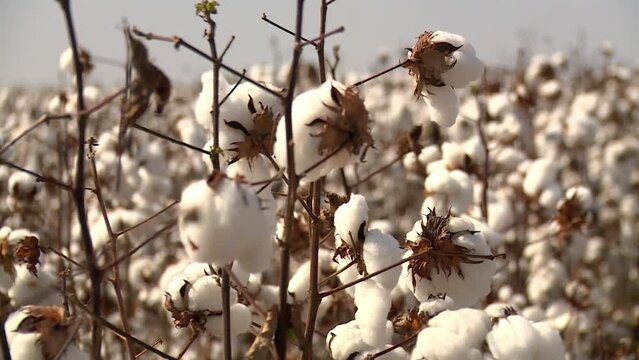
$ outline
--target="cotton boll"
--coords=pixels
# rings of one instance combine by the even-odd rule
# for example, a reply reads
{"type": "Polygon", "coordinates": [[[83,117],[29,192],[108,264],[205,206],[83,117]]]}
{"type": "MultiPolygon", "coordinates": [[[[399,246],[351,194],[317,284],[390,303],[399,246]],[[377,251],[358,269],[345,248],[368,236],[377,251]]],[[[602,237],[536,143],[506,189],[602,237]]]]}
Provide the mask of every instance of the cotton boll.
{"type": "MultiPolygon", "coordinates": [[[[207,71],[202,74],[201,79],[202,89],[195,104],[194,108],[197,122],[208,132],[212,131],[212,127],[213,116],[211,113],[214,93],[213,84],[213,71],[207,71]]],[[[219,98],[220,100],[227,94],[230,89],[230,85],[221,75],[219,78],[219,98]]]]}
{"type": "MultiPolygon", "coordinates": [[[[357,161],[372,143],[368,126],[368,114],[356,90],[335,81],[327,81],[318,87],[298,95],[293,102],[292,115],[293,141],[295,142],[294,153],[297,173],[304,175],[303,181],[310,182],[328,174],[332,170],[357,161]],[[340,138],[345,137],[344,143],[332,144],[335,140],[331,134],[340,138]],[[332,124],[337,121],[341,122],[341,127],[347,127],[342,130],[332,124]],[[331,128],[331,133],[319,134],[331,128]],[[347,113],[348,117],[342,117],[341,113],[347,113]]],[[[282,168],[287,166],[286,136],[285,119],[278,123],[274,148],[274,158],[282,168]]]]}
{"type": "Polygon", "coordinates": [[[452,86],[441,86],[443,87],[428,86],[426,96],[424,96],[424,101],[428,104],[430,120],[442,127],[449,127],[454,124],[458,113],[458,100],[456,92],[452,86]]]}
{"type": "Polygon", "coordinates": [[[441,158],[441,151],[437,145],[431,145],[423,147],[418,157],[419,162],[424,166],[428,166],[428,164],[432,162],[441,158]]]}
{"type": "Polygon", "coordinates": [[[529,196],[537,196],[542,190],[555,181],[558,170],[553,160],[544,158],[542,158],[532,162],[532,163],[527,170],[523,185],[524,192],[529,196]]]}
{"type": "Polygon", "coordinates": [[[22,172],[17,171],[12,173],[8,180],[7,188],[10,196],[21,201],[29,201],[33,200],[39,189],[39,187],[36,181],[36,178],[29,174],[22,172]]]}
{"type": "Polygon", "coordinates": [[[562,339],[558,331],[545,322],[539,322],[532,324],[537,333],[539,345],[537,355],[537,359],[552,360],[564,360],[565,348],[562,339]]]}
{"type": "MultiPolygon", "coordinates": [[[[384,233],[377,229],[369,230],[364,242],[363,249],[363,256],[366,267],[368,273],[373,273],[399,261],[404,251],[400,247],[398,241],[393,237],[384,233]]],[[[399,276],[402,269],[398,266],[377,276],[372,279],[385,289],[390,292],[397,284],[399,276]]]]}
{"type": "Polygon", "coordinates": [[[542,360],[541,358],[537,359],[535,353],[538,346],[538,338],[536,330],[528,320],[519,315],[511,315],[498,321],[491,331],[487,335],[486,340],[491,353],[496,360],[503,359],[538,360],[542,360]]]}
{"type": "Polygon", "coordinates": [[[543,189],[539,195],[539,204],[543,207],[547,209],[551,209],[555,208],[557,204],[562,198],[563,192],[561,187],[558,183],[554,183],[543,189]]]}
{"type": "Polygon", "coordinates": [[[538,94],[544,98],[551,100],[557,100],[561,94],[562,84],[557,80],[549,80],[540,84],[537,89],[538,94]]]}
{"type": "Polygon", "coordinates": [[[25,305],[40,305],[59,304],[62,300],[62,296],[54,289],[58,282],[51,274],[51,268],[40,267],[38,270],[38,277],[36,277],[28,270],[26,266],[22,265],[16,267],[16,274],[13,286],[9,289],[8,294],[12,305],[17,307],[25,305]]]}
{"type": "MultiPolygon", "coordinates": [[[[346,258],[337,258],[338,265],[338,269],[336,271],[346,268],[345,270],[341,271],[338,275],[339,280],[342,284],[346,284],[356,280],[359,276],[356,266],[348,266],[350,261],[346,258]]],[[[351,296],[355,295],[354,294],[355,289],[354,287],[350,287],[346,289],[345,288],[345,292],[351,296]]]]}
{"type": "Polygon", "coordinates": [[[368,280],[356,285],[354,298],[357,309],[355,316],[355,320],[359,327],[362,340],[373,347],[384,346],[387,342],[384,330],[386,326],[388,313],[391,303],[390,293],[373,281],[368,280]]]}
{"type": "Polygon", "coordinates": [[[442,312],[446,310],[451,310],[457,308],[454,304],[454,301],[450,297],[446,296],[442,298],[438,296],[433,296],[425,301],[421,302],[419,306],[419,312],[428,315],[429,318],[431,318],[442,312]]]}
{"type": "Polygon", "coordinates": [[[449,70],[442,74],[442,79],[445,83],[454,87],[455,88],[463,88],[468,86],[471,82],[479,79],[482,75],[484,71],[484,64],[476,57],[474,48],[470,44],[466,43],[460,49],[453,52],[452,55],[456,60],[455,65],[449,70]]]}
{"type": "Polygon", "coordinates": [[[272,234],[271,230],[275,228],[274,219],[268,219],[267,213],[261,209],[261,202],[253,190],[246,185],[235,180],[227,178],[221,173],[214,173],[206,180],[202,180],[192,183],[183,191],[181,200],[179,221],[180,235],[183,244],[192,260],[203,262],[213,262],[217,264],[226,264],[244,254],[259,242],[271,242],[272,234]]]}
{"type": "Polygon", "coordinates": [[[425,359],[434,360],[481,360],[482,356],[480,351],[465,344],[463,338],[448,330],[443,328],[432,327],[428,327],[419,332],[415,347],[411,355],[411,360],[425,359]]]}
{"type": "Polygon", "coordinates": [[[566,123],[565,140],[568,147],[581,147],[588,146],[592,141],[597,130],[597,125],[594,119],[588,115],[578,114],[573,114],[566,119],[566,123]]]}
{"type": "MultiPolygon", "coordinates": [[[[393,350],[382,355],[376,357],[376,359],[385,360],[405,360],[409,358],[409,354],[403,348],[399,347],[394,349],[393,350]]],[[[353,360],[365,360],[370,358],[368,356],[376,354],[384,350],[388,349],[393,345],[385,345],[387,346],[368,351],[363,354],[356,356],[353,360]]]]}
{"type": "Polygon", "coordinates": [[[350,247],[356,248],[361,245],[360,242],[363,241],[367,233],[368,211],[368,206],[364,196],[357,194],[351,194],[350,198],[348,202],[339,206],[335,212],[334,218],[335,234],[335,241],[336,247],[340,246],[342,242],[348,243],[350,247]]]}
{"type": "MultiPolygon", "coordinates": [[[[450,270],[430,271],[430,280],[427,276],[421,277],[408,269],[407,262],[402,267],[402,273],[400,277],[405,281],[415,281],[415,286],[410,286],[418,300],[425,301],[432,295],[445,294],[453,299],[456,307],[472,306],[491,291],[491,279],[496,269],[495,262],[484,259],[481,263],[475,264],[460,263],[458,268],[451,266],[450,270]]],[[[481,234],[466,233],[461,235],[454,235],[450,241],[455,245],[466,248],[470,254],[481,255],[490,255],[491,251],[481,234]]],[[[407,245],[410,241],[409,247],[419,249],[419,241],[428,241],[424,239],[418,240],[422,233],[422,221],[417,221],[414,226],[413,230],[406,235],[407,245]]],[[[446,230],[452,233],[465,230],[474,231],[472,223],[463,219],[451,218],[450,226],[446,230]]],[[[413,255],[412,250],[408,250],[403,257],[413,255]]],[[[429,223],[425,221],[427,228],[429,223]]]]}
{"type": "Polygon", "coordinates": [[[326,339],[326,346],[332,358],[336,360],[348,360],[353,354],[365,352],[374,349],[370,345],[363,341],[360,328],[356,320],[354,320],[344,324],[338,325],[328,332],[326,339]]]}
{"type": "Polygon", "coordinates": [[[581,206],[582,210],[587,211],[593,208],[594,201],[592,193],[590,189],[586,187],[582,186],[577,186],[569,188],[566,192],[565,199],[569,199],[576,198],[581,206]]]}
{"type": "Polygon", "coordinates": [[[437,327],[446,329],[454,333],[458,336],[462,338],[467,346],[475,348],[480,348],[482,343],[491,327],[491,321],[487,314],[480,310],[466,308],[453,311],[448,310],[441,313],[429,320],[428,327],[437,327]]]}
{"type": "Polygon", "coordinates": [[[550,300],[559,296],[567,282],[568,276],[565,268],[561,262],[555,259],[550,259],[538,268],[533,271],[529,276],[527,282],[527,294],[531,302],[535,304],[542,304],[550,300]]]}
{"type": "Polygon", "coordinates": [[[446,142],[442,144],[442,158],[446,163],[447,168],[451,170],[456,169],[465,168],[466,162],[466,153],[462,145],[456,143],[446,142]]]}
{"type": "MultiPolygon", "coordinates": [[[[235,336],[248,331],[251,321],[251,314],[249,309],[245,305],[238,303],[230,305],[230,314],[231,322],[230,335],[235,336]]],[[[222,337],[224,334],[224,324],[222,315],[208,317],[205,326],[206,330],[213,336],[222,337]]]]}
{"type": "Polygon", "coordinates": [[[310,260],[306,260],[303,264],[299,266],[294,274],[289,281],[287,291],[293,298],[296,302],[300,302],[305,301],[306,297],[308,296],[308,292],[310,284],[310,260]]]}
{"type": "MultiPolygon", "coordinates": [[[[216,276],[206,276],[195,281],[189,289],[189,310],[196,311],[204,310],[217,311],[222,310],[221,280],[216,276]]],[[[235,290],[231,290],[230,295],[230,303],[233,303],[237,302],[237,294],[235,290]]]]}

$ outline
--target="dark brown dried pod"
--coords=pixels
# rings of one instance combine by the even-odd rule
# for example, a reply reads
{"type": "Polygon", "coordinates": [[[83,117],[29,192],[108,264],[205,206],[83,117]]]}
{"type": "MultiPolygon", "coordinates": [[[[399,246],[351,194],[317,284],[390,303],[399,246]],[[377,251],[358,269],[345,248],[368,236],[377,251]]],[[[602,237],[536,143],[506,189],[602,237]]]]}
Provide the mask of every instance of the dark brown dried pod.
{"type": "Polygon", "coordinates": [[[417,41],[410,50],[410,54],[404,66],[409,69],[409,73],[413,78],[415,86],[414,95],[418,97],[422,96],[425,86],[433,86],[440,87],[445,85],[442,79],[442,74],[449,70],[456,64],[456,60],[451,54],[462,46],[455,46],[446,42],[437,42],[433,40],[434,32],[426,31],[419,36],[417,41]]]}
{"type": "Polygon", "coordinates": [[[239,122],[224,120],[224,123],[231,128],[242,132],[244,136],[244,140],[232,143],[236,147],[229,149],[237,154],[230,160],[231,164],[243,158],[247,158],[250,161],[261,154],[268,156],[272,155],[275,136],[276,123],[275,119],[278,118],[273,113],[270,107],[263,105],[260,101],[259,108],[255,106],[253,98],[249,96],[247,107],[252,116],[253,126],[250,130],[239,122]]]}

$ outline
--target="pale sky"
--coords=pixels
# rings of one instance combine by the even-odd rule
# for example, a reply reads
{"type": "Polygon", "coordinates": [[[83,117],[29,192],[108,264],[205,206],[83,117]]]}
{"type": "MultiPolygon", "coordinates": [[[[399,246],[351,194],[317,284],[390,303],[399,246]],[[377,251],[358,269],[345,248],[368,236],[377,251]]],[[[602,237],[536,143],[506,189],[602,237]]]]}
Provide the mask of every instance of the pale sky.
{"type": "MultiPolygon", "coordinates": [[[[329,8],[328,30],[344,25],[347,32],[329,38],[327,49],[338,43],[342,48],[342,71],[367,71],[380,51],[389,50],[399,60],[396,50],[410,46],[416,37],[425,30],[445,30],[463,35],[472,42],[480,57],[488,64],[512,64],[518,46],[522,44],[534,52],[568,51],[576,46],[580,32],[587,43],[585,51],[591,59],[595,59],[598,45],[606,39],[615,45],[617,57],[631,64],[639,64],[639,0],[532,0],[526,1],[504,0],[431,1],[427,0],[336,0],[329,8]]],[[[2,47],[0,58],[0,85],[61,84],[61,77],[57,69],[59,55],[68,45],[62,14],[55,0],[0,0],[0,43],[2,47]]],[[[193,0],[71,0],[80,44],[86,47],[93,55],[123,61],[125,45],[120,27],[123,19],[144,30],[168,35],[177,34],[207,51],[207,44],[202,36],[205,25],[195,14],[193,0]]],[[[293,28],[296,0],[220,0],[221,4],[217,17],[219,32],[218,42],[223,45],[233,33],[237,38],[224,62],[239,69],[258,63],[273,62],[273,42],[275,38],[283,62],[289,63],[292,38],[261,20],[262,12],[286,27],[293,28]]],[[[183,49],[177,52],[168,43],[148,43],[152,58],[175,82],[198,82],[200,72],[210,68],[210,64],[183,49]]],[[[319,0],[306,0],[304,35],[310,39],[318,34],[319,0]]],[[[115,66],[97,63],[92,81],[112,85],[122,81],[123,72],[115,66]]],[[[316,60],[313,47],[306,47],[305,58],[316,60]]]]}

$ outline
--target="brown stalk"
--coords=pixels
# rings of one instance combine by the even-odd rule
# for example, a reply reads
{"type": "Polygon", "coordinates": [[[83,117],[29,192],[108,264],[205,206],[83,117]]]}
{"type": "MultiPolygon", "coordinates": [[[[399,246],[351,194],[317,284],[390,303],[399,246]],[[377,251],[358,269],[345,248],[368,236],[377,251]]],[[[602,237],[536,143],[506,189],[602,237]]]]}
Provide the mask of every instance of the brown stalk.
{"type": "Polygon", "coordinates": [[[284,227],[284,237],[281,245],[280,256],[279,300],[280,306],[280,310],[278,322],[278,327],[275,338],[275,343],[277,352],[280,359],[286,359],[286,352],[289,323],[289,316],[288,295],[287,291],[290,272],[290,250],[288,244],[290,243],[293,228],[294,214],[294,208],[298,183],[295,167],[294,148],[292,122],[292,107],[299,69],[299,63],[302,50],[300,44],[302,29],[303,8],[304,0],[297,0],[296,15],[295,40],[289,75],[289,79],[285,101],[285,122],[287,166],[289,184],[284,227]]]}
{"type": "Polygon", "coordinates": [[[390,67],[377,73],[357,82],[350,86],[357,87],[365,83],[392,71],[398,68],[402,67],[407,64],[406,60],[400,63],[390,67]]]}
{"type": "MultiPolygon", "coordinates": [[[[85,154],[84,143],[86,136],[86,131],[87,115],[78,115],[78,148],[73,195],[76,206],[78,221],[80,226],[91,286],[91,291],[92,313],[99,317],[101,313],[101,273],[95,257],[91,236],[87,220],[84,195],[85,181],[85,154]]],[[[82,113],[85,109],[83,90],[82,66],[80,60],[69,0],[57,0],[63,11],[70,44],[72,50],[76,81],[77,93],[77,105],[78,113],[82,113]]],[[[102,334],[99,323],[94,319],[92,323],[91,348],[91,358],[95,360],[100,360],[102,339],[102,334]]]]}
{"type": "MultiPolygon", "coordinates": [[[[295,32],[294,32],[275,22],[271,20],[267,17],[266,13],[263,13],[261,19],[266,22],[281,30],[290,35],[295,36],[295,32]]],[[[300,35],[300,39],[306,42],[311,42],[306,38],[300,35]]],[[[317,49],[318,45],[317,44],[313,44],[317,49]]]]}

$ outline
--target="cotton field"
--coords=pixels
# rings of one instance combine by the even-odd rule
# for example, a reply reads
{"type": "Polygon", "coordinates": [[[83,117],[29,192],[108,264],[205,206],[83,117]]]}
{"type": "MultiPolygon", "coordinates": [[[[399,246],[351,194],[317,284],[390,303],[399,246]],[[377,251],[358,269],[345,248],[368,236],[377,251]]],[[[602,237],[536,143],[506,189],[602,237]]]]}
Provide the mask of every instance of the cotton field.
{"type": "MultiPolygon", "coordinates": [[[[1,88],[0,95],[0,306],[3,359],[296,359],[561,360],[639,358],[639,69],[618,61],[612,44],[601,47],[601,65],[576,64],[570,55],[559,51],[522,57],[517,67],[501,68],[483,65],[482,52],[463,36],[441,30],[422,32],[396,63],[380,59],[377,74],[303,61],[298,53],[308,45],[323,47],[323,39],[333,34],[327,28],[318,39],[299,40],[290,65],[257,64],[243,71],[218,62],[221,43],[211,55],[189,52],[189,42],[125,27],[130,71],[124,87],[104,87],[92,79],[92,71],[101,65],[91,60],[92,44],[74,44],[60,55],[59,71],[69,81],[66,88],[1,88]],[[147,45],[152,41],[172,43],[195,61],[210,61],[212,67],[197,84],[182,84],[156,65],[147,45]]],[[[210,39],[215,37],[216,2],[203,1],[195,6],[210,39]]],[[[67,16],[68,1],[60,1],[67,16]]]]}

